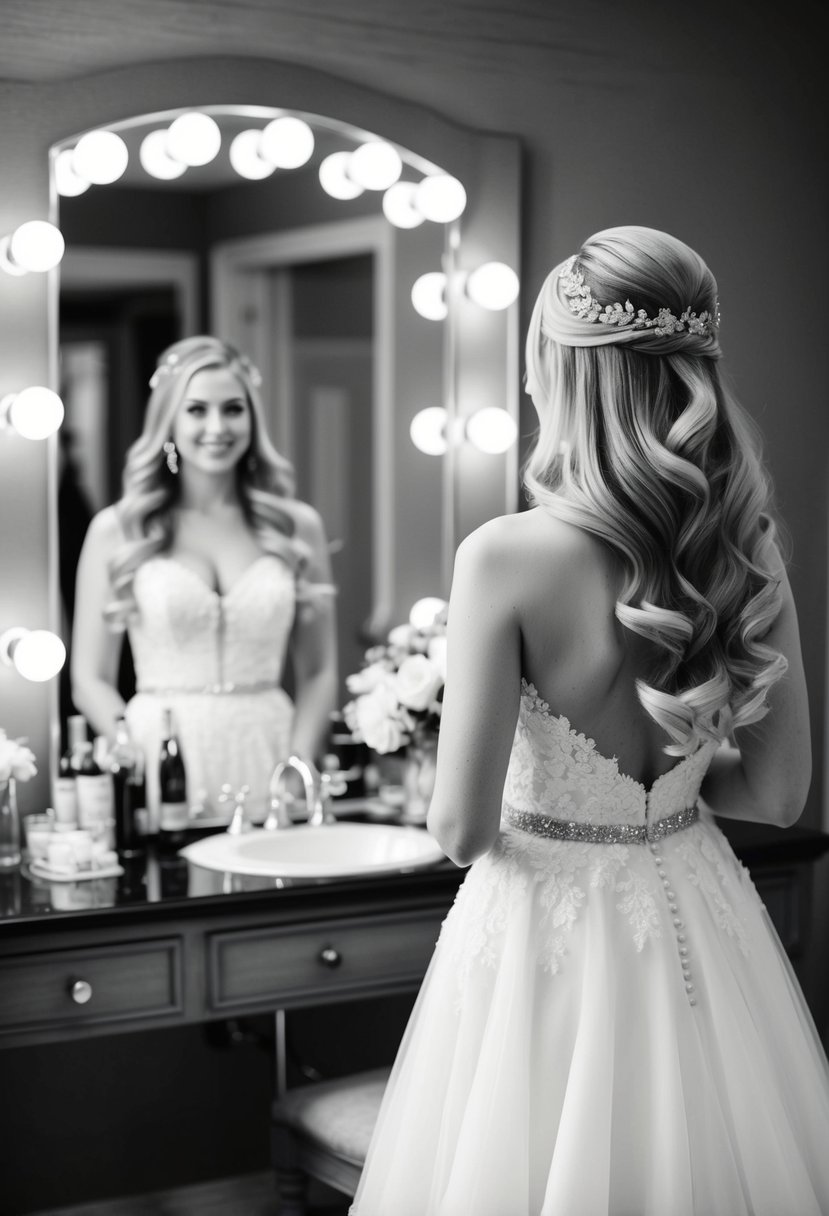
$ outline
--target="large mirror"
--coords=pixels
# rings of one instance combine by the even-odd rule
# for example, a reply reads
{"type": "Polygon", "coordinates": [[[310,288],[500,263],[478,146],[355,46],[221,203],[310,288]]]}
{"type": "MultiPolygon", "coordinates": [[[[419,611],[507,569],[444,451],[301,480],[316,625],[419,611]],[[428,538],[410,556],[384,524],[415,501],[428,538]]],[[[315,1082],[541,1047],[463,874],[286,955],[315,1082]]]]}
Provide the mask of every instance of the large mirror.
{"type": "MultiPolygon", "coordinates": [[[[66,251],[60,270],[58,344],[60,389],[67,415],[60,433],[58,504],[60,594],[66,638],[72,638],[77,562],[92,515],[119,499],[126,452],[142,431],[150,382],[159,354],[173,342],[197,333],[218,335],[239,347],[257,367],[267,429],[278,451],[293,465],[296,497],[315,506],[325,526],[337,599],[340,705],[344,699],[344,676],[359,668],[365,648],[395,623],[395,549],[403,545],[421,573],[420,595],[445,593],[447,484],[442,462],[420,458],[421,490],[402,537],[389,526],[395,511],[395,468],[413,409],[444,404],[449,382],[447,326],[414,310],[410,289],[420,275],[452,266],[454,223],[424,218],[410,203],[419,182],[440,175],[437,167],[400,148],[403,215],[394,215],[384,189],[361,186],[343,172],[342,160],[372,141],[371,134],[314,114],[289,115],[311,133],[314,148],[299,167],[276,167],[261,157],[262,134],[287,114],[261,107],[205,107],[198,112],[213,121],[220,150],[208,163],[184,168],[162,158],[177,111],[132,118],[106,127],[121,140],[128,166],[115,182],[82,189],[73,177],[80,135],[72,136],[52,148],[52,166],[66,251]],[[148,157],[154,141],[163,144],[160,169],[148,157]]],[[[136,689],[128,639],[122,650],[119,690],[126,701],[136,689]]],[[[68,663],[63,674],[60,702],[62,736],[74,711],[68,663]]]]}

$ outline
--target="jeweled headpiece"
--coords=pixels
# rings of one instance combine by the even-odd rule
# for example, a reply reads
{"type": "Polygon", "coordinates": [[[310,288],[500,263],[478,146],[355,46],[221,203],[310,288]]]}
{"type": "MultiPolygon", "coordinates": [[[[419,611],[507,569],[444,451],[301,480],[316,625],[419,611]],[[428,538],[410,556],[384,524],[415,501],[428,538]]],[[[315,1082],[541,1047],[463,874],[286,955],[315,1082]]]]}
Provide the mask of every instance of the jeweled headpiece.
{"type": "MultiPolygon", "coordinates": [[[[149,387],[154,390],[162,379],[173,374],[179,370],[178,366],[181,361],[178,352],[170,352],[156,368],[149,381],[149,387]]],[[[246,355],[238,355],[235,360],[245,372],[254,388],[259,388],[262,383],[261,373],[246,355]]]]}
{"type": "Polygon", "coordinates": [[[573,255],[562,267],[559,274],[569,309],[577,318],[589,323],[593,322],[631,330],[650,330],[658,335],[669,335],[682,332],[707,336],[715,332],[719,325],[719,303],[716,304],[714,314],[704,310],[699,315],[688,308],[677,318],[668,308],[660,308],[655,318],[651,318],[644,309],[635,310],[631,302],[602,305],[593,296],[590,288],[585,282],[583,273],[576,269],[577,255],[573,255]]]}

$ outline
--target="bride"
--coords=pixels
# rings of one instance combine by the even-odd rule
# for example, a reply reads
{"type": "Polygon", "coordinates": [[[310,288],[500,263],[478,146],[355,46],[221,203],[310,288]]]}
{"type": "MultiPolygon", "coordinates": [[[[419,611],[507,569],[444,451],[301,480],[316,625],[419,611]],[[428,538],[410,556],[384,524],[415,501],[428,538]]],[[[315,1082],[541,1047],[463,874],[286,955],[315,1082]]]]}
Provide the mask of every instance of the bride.
{"type": "Polygon", "coordinates": [[[526,478],[535,509],[489,522],[465,540],[457,555],[448,622],[448,671],[429,829],[459,866],[472,864],[443,929],[392,1072],[352,1211],[359,1216],[823,1216],[829,1211],[829,1067],[808,1009],[768,913],[711,814],[789,826],[802,811],[810,780],[809,722],[795,608],[769,508],[769,488],[747,420],[720,379],[717,287],[704,261],[682,242],[652,229],[625,226],[597,234],[548,276],[536,304],[527,339],[527,384],[541,424],[526,478]]]}
{"type": "Polygon", "coordinates": [[[186,765],[189,797],[217,813],[220,787],[250,786],[249,804],[255,818],[265,813],[268,780],[276,762],[292,752],[312,760],[322,751],[337,690],[335,623],[329,556],[319,513],[293,498],[291,467],[269,441],[258,391],[259,375],[244,355],[216,338],[201,335],[178,342],[161,354],[153,378],[143,431],[127,455],[121,500],[97,514],[90,526],[79,562],[72,650],[72,697],[97,734],[114,735],[116,717],[123,713],[146,759],[148,809],[152,822],[158,811],[157,771],[163,708],[171,708],[186,765]],[[128,633],[136,670],[137,692],[126,707],[116,686],[123,631],[128,633]],[[281,687],[284,665],[289,655],[295,684],[294,704],[281,687]]]}

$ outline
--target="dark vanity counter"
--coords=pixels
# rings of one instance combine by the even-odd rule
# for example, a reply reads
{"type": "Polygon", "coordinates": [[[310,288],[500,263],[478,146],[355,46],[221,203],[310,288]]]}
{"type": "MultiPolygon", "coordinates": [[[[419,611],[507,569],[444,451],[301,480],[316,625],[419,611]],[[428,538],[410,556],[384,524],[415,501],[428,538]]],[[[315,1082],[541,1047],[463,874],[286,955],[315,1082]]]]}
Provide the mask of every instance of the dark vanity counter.
{"type": "MultiPolygon", "coordinates": [[[[151,848],[145,857],[125,864],[123,876],[76,883],[53,883],[27,876],[26,868],[0,878],[0,1045],[15,1046],[189,1023],[416,990],[421,981],[443,921],[465,872],[447,861],[431,868],[367,878],[292,880],[217,874],[151,848]]],[[[780,829],[735,821],[720,821],[738,857],[748,868],[794,962],[805,950],[810,917],[813,864],[829,847],[829,835],[807,828],[780,829]]]]}

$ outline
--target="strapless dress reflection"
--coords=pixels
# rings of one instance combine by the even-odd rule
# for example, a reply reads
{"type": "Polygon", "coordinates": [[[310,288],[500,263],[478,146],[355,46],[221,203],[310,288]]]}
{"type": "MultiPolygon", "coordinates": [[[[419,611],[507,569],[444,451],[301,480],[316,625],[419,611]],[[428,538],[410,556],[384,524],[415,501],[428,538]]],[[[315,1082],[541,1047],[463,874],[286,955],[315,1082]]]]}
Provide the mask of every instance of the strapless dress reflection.
{"type": "Polygon", "coordinates": [[[189,800],[203,803],[206,815],[230,817],[232,806],[218,800],[223,785],[229,784],[234,794],[244,783],[250,787],[247,804],[255,820],[266,815],[269,779],[276,763],[288,754],[294,704],[280,686],[288,642],[295,615],[295,579],[289,567],[279,557],[264,554],[253,562],[224,596],[214,591],[194,571],[174,558],[161,556],[145,561],[136,572],[133,588],[139,612],[127,628],[136,672],[137,693],[128,703],[126,714],[131,733],[146,757],[147,803],[151,816],[158,813],[158,763],[164,707],[171,709],[186,768],[189,800]]]}
{"type": "Polygon", "coordinates": [[[826,1216],[829,1211],[829,1068],[814,1023],[781,942],[754,885],[698,794],[715,746],[709,742],[646,789],[548,707],[525,681],[505,788],[501,832],[492,850],[472,865],[444,924],[388,1084],[352,1212],[356,1216],[826,1216]]]}

